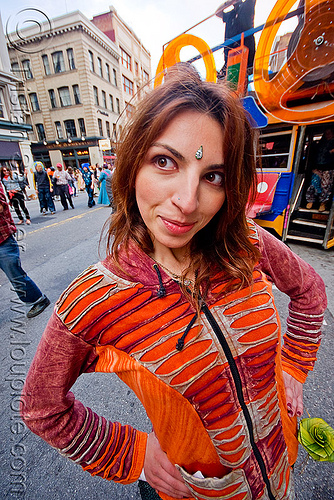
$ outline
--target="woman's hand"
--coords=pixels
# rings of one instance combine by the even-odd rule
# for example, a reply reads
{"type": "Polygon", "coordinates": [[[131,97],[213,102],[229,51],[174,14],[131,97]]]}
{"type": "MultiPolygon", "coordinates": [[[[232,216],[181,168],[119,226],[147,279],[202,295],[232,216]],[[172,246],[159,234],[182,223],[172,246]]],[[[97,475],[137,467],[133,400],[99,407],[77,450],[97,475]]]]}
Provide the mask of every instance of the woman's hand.
{"type": "Polygon", "coordinates": [[[189,489],[186,486],[180,473],[169,460],[166,453],[161,448],[158,440],[154,432],[151,432],[148,437],[144,465],[144,471],[147,482],[156,490],[163,492],[175,498],[182,498],[191,496],[189,489]]]}
{"type": "Polygon", "coordinates": [[[300,417],[303,413],[303,384],[297,380],[289,374],[283,371],[283,378],[285,387],[286,395],[286,399],[288,414],[291,417],[295,416],[300,417]]]}

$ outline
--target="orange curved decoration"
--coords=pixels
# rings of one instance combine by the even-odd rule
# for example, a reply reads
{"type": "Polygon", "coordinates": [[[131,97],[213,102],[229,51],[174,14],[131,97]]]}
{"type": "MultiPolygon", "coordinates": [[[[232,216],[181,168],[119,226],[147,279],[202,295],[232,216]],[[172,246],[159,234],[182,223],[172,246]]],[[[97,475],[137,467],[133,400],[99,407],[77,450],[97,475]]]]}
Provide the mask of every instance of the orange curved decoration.
{"type": "Polygon", "coordinates": [[[334,63],[334,5],[332,1],[324,0],[305,0],[304,17],[304,25],[297,45],[287,61],[273,78],[269,79],[268,69],[271,49],[275,38],[283,19],[295,4],[295,0],[278,0],[270,14],[261,35],[255,56],[254,65],[254,84],[258,99],[267,112],[280,120],[295,123],[311,123],[332,117],[334,113],[334,101],[306,105],[288,109],[287,101],[304,83],[304,79],[308,81],[314,81],[316,86],[317,74],[322,72],[325,67],[334,63]]]}
{"type": "Polygon", "coordinates": [[[182,61],[180,59],[180,52],[183,47],[192,46],[196,48],[200,53],[204,62],[206,70],[206,80],[209,81],[216,82],[216,70],[215,63],[212,51],[205,41],[200,38],[190,34],[182,34],[170,42],[164,51],[157,68],[155,79],[154,88],[161,84],[164,76],[164,70],[182,61]]]}

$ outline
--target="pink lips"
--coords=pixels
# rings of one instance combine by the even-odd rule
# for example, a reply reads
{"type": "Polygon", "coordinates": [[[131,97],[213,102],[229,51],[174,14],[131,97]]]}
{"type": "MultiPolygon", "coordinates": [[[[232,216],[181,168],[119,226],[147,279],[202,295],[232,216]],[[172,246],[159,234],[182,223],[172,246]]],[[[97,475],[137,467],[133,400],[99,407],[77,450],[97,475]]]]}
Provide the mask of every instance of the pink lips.
{"type": "Polygon", "coordinates": [[[194,227],[195,223],[187,224],[182,223],[175,221],[166,219],[161,217],[161,219],[168,231],[176,235],[183,234],[187,233],[189,231],[194,227]]]}

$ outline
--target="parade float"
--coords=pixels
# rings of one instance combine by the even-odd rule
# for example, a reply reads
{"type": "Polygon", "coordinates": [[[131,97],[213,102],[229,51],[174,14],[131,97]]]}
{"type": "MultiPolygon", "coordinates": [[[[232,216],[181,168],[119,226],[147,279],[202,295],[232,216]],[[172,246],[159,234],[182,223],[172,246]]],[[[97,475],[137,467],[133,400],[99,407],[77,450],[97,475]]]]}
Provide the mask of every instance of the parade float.
{"type": "MultiPolygon", "coordinates": [[[[332,189],[329,200],[323,204],[316,200],[313,204],[307,203],[306,192],[312,177],[312,172],[316,167],[316,152],[328,137],[334,142],[334,0],[301,0],[297,6],[295,0],[278,0],[264,25],[239,33],[213,49],[202,39],[190,34],[188,30],[165,45],[156,73],[155,85],[161,84],[170,67],[181,61],[180,53],[182,48],[189,46],[193,47],[200,53],[189,62],[202,58],[205,68],[205,77],[208,81],[227,80],[243,103],[260,132],[260,154],[262,167],[258,170],[257,199],[249,214],[260,225],[271,231],[283,240],[296,240],[320,244],[325,250],[334,246],[334,198],[332,189]],[[219,73],[216,69],[214,52],[229,47],[225,67],[219,73]],[[294,31],[279,36],[282,23],[292,18],[296,19],[294,31]],[[253,46],[248,42],[257,31],[260,35],[250,69],[249,56],[253,46]]],[[[215,14],[223,19],[225,10],[251,3],[254,11],[255,0],[227,0],[217,10],[215,14]]]]}

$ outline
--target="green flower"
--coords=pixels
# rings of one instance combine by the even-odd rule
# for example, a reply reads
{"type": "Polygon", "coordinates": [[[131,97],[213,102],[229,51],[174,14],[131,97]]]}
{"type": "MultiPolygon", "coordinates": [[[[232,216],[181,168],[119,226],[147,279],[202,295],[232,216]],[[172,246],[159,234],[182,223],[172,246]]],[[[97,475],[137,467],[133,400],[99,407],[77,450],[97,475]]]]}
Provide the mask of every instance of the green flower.
{"type": "Polygon", "coordinates": [[[334,431],[322,418],[305,418],[300,421],[298,433],[298,440],[303,446],[312,458],[317,461],[323,461],[334,462],[334,431]]]}

